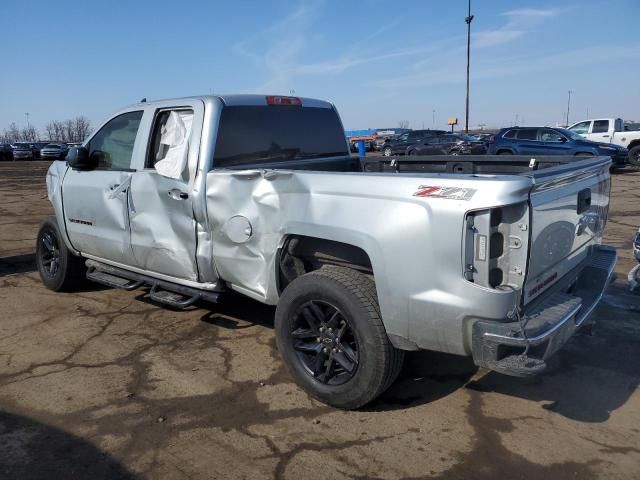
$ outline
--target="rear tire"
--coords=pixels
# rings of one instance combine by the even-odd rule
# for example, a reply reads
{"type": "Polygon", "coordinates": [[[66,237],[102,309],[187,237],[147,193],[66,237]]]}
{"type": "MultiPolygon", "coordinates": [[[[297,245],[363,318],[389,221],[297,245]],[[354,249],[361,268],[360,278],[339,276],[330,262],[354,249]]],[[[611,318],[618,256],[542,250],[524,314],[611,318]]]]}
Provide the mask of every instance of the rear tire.
{"type": "Polygon", "coordinates": [[[498,152],[497,151],[497,155],[511,155],[514,154],[510,151],[506,150],[502,150],[498,152]]]}
{"type": "Polygon", "coordinates": [[[391,147],[384,147],[383,150],[383,155],[387,157],[391,156],[392,155],[392,151],[391,147]]]}
{"type": "Polygon", "coordinates": [[[343,409],[356,409],[370,402],[381,394],[395,381],[403,365],[404,352],[393,347],[388,338],[381,318],[374,281],[369,277],[349,268],[328,266],[299,277],[288,285],[281,297],[276,310],[275,327],[277,344],[284,362],[297,384],[312,396],[325,403],[343,409]]]}
{"type": "Polygon", "coordinates": [[[55,217],[50,217],[42,223],[38,231],[36,249],[36,263],[42,281],[47,288],[54,291],[71,291],[78,287],[84,280],[86,269],[82,258],[74,255],[66,246],[60,233],[55,217]]]}

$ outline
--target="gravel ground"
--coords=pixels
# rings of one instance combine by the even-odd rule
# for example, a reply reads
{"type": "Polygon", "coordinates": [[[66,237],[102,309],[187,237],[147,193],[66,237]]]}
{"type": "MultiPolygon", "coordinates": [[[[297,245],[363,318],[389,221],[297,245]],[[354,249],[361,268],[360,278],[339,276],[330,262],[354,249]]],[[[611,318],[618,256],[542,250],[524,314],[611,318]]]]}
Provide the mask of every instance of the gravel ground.
{"type": "Polygon", "coordinates": [[[598,323],[592,335],[577,335],[554,359],[547,373],[531,380],[512,378],[475,368],[469,359],[427,352],[411,353],[399,380],[382,398],[363,410],[352,412],[336,411],[310,399],[293,384],[278,357],[273,336],[273,309],[235,295],[222,304],[176,312],[148,303],[143,291],[125,292],[88,284],[82,292],[58,295],[43,288],[34,263],[34,240],[39,222],[50,213],[44,184],[45,162],[0,162],[0,452],[0,478],[21,479],[210,478],[334,478],[543,479],[640,478],[640,397],[637,388],[640,377],[640,296],[626,293],[626,274],[632,267],[631,239],[640,222],[640,171],[614,174],[611,206],[605,241],[619,248],[618,280],[609,290],[596,314],[598,323]]]}

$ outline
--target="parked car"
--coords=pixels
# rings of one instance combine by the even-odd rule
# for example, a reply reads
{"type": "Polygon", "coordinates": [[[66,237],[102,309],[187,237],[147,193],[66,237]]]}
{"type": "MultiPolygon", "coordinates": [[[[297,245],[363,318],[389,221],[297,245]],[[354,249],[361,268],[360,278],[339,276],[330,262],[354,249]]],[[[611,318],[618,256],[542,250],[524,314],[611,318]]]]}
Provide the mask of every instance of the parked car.
{"type": "Polygon", "coordinates": [[[41,150],[49,144],[51,142],[45,141],[39,141],[32,143],[33,153],[33,158],[37,160],[41,158],[41,150]]]}
{"type": "Polygon", "coordinates": [[[427,138],[446,133],[448,133],[442,130],[413,130],[388,139],[382,148],[383,156],[400,155],[404,155],[409,147],[427,138]]]}
{"type": "Polygon", "coordinates": [[[16,142],[11,145],[12,149],[13,159],[16,160],[31,160],[35,158],[33,144],[29,142],[16,142]]]}
{"type": "Polygon", "coordinates": [[[500,155],[506,154],[515,155],[561,155],[610,156],[614,167],[623,167],[628,162],[628,151],[624,147],[587,140],[578,134],[570,130],[560,128],[544,127],[512,127],[501,129],[490,142],[488,153],[500,155]]]}
{"type": "Polygon", "coordinates": [[[572,125],[567,129],[590,140],[598,142],[621,146],[628,149],[629,163],[636,165],[640,165],[640,131],[634,131],[626,129],[623,120],[619,118],[605,118],[603,119],[597,119],[583,120],[572,125]]]}
{"type": "Polygon", "coordinates": [[[474,363],[506,374],[524,376],[542,372],[551,356],[584,324],[601,297],[616,265],[615,249],[600,245],[609,205],[609,158],[572,159],[557,157],[537,170],[530,169],[530,157],[515,157],[509,165],[471,156],[466,163],[470,172],[442,175],[442,157],[413,158],[351,157],[339,115],[331,103],[308,98],[250,95],[213,95],[135,104],[121,110],[102,123],[83,146],[71,149],[66,161],[53,161],[47,175],[48,195],[56,215],[42,223],[36,239],[36,263],[43,283],[53,291],[69,290],[82,278],[131,291],[148,284],[150,300],[182,309],[199,300],[219,302],[231,290],[274,306],[276,345],[295,382],[316,398],[340,408],[359,408],[390,387],[401,369],[405,350],[428,349],[473,357],[474,363]],[[388,164],[403,163],[402,170],[388,164]],[[472,174],[477,167],[486,175],[472,174]]]}
{"type": "Polygon", "coordinates": [[[470,136],[462,134],[442,134],[427,138],[407,148],[407,155],[483,155],[487,153],[487,147],[483,141],[479,141],[470,136]]]}
{"type": "Polygon", "coordinates": [[[43,159],[50,159],[61,160],[65,158],[68,152],[69,148],[66,144],[56,143],[50,143],[40,150],[40,157],[43,159]]]}
{"type": "Polygon", "coordinates": [[[12,148],[10,144],[0,144],[0,160],[5,161],[9,161],[13,159],[12,148]]]}
{"type": "MultiPolygon", "coordinates": [[[[364,140],[365,151],[373,151],[374,149],[374,143],[370,140],[364,140]]],[[[352,152],[358,152],[358,140],[354,141],[350,141],[350,148],[352,152]]]]}

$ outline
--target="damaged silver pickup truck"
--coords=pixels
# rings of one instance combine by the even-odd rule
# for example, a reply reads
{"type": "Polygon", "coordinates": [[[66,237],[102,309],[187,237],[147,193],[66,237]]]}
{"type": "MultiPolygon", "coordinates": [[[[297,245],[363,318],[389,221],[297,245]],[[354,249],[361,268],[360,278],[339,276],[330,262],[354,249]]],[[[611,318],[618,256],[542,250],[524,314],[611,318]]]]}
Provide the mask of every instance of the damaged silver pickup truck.
{"type": "Polygon", "coordinates": [[[180,309],[199,301],[218,302],[230,289],[267,304],[276,305],[275,331],[279,352],[297,384],[322,401],[341,408],[357,408],[377,397],[395,381],[407,350],[426,349],[474,357],[475,364],[507,374],[525,376],[543,371],[547,361],[587,319],[603,294],[616,262],[615,249],[600,245],[609,207],[610,158],[520,157],[351,157],[337,109],[330,103],[306,98],[248,95],[196,97],[136,104],[119,111],[101,125],[82,147],[72,149],[66,161],[53,162],[47,176],[48,194],[56,215],[42,224],[37,238],[37,262],[42,280],[51,290],[70,290],[83,278],[124,289],[147,288],[150,299],[180,309]]]}

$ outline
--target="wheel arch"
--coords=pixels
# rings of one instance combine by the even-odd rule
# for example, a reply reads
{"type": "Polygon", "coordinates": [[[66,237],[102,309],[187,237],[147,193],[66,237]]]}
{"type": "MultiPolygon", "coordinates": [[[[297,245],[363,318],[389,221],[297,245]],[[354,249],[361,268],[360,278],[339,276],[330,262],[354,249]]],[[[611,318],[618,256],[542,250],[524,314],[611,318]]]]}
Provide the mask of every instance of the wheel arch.
{"type": "Polygon", "coordinates": [[[361,246],[330,239],[298,234],[288,234],[284,238],[278,251],[275,266],[276,286],[279,294],[297,277],[321,268],[325,265],[333,265],[351,268],[365,274],[373,276],[373,266],[370,255],[361,246]]]}

